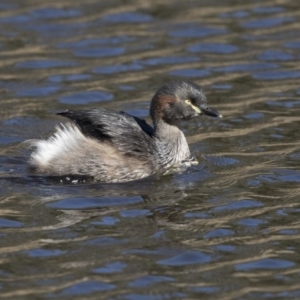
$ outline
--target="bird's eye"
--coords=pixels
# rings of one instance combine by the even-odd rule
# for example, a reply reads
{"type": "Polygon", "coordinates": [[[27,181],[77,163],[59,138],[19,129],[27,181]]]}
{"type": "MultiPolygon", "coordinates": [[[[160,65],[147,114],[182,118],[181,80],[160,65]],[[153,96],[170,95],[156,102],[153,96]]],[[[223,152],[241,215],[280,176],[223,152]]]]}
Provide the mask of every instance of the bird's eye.
{"type": "Polygon", "coordinates": [[[192,104],[190,99],[186,99],[185,102],[186,104],[191,105],[192,104]]]}

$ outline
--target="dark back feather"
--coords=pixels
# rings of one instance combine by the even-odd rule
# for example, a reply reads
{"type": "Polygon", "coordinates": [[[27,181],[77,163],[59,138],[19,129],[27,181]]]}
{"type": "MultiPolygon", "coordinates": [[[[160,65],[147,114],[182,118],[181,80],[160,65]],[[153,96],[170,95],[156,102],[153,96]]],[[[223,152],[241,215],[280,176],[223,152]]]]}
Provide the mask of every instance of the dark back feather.
{"type": "Polygon", "coordinates": [[[156,151],[155,144],[152,138],[153,136],[154,130],[146,121],[130,115],[124,112],[118,112],[105,109],[90,109],[77,111],[68,110],[57,114],[71,119],[80,129],[85,135],[96,139],[102,142],[106,142],[110,143],[120,151],[126,155],[141,156],[153,156],[156,151]]]}

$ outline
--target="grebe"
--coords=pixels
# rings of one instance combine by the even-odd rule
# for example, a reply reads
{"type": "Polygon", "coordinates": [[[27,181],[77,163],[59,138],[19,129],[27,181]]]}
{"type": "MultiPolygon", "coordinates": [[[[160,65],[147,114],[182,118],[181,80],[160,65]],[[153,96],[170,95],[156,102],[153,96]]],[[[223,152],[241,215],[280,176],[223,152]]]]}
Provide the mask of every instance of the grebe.
{"type": "Polygon", "coordinates": [[[153,123],[153,127],[149,125],[143,120],[123,112],[118,112],[105,109],[91,109],[75,111],[69,110],[57,114],[70,119],[72,121],[56,128],[54,135],[46,140],[30,140],[31,145],[35,147],[29,161],[30,169],[36,173],[50,175],[88,175],[101,182],[124,182],[143,178],[168,169],[181,163],[190,158],[190,151],[185,136],[178,126],[178,120],[187,120],[203,114],[214,117],[222,117],[219,112],[207,106],[205,96],[197,84],[184,81],[173,81],[161,87],[153,97],[150,108],[150,113],[153,123]]]}

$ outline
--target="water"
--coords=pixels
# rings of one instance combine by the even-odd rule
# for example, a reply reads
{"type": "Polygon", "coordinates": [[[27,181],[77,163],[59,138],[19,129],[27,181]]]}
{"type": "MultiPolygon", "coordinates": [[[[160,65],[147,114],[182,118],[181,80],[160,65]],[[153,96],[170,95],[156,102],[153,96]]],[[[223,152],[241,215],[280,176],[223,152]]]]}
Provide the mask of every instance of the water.
{"type": "Polygon", "coordinates": [[[0,94],[1,98],[0,149],[0,188],[1,198],[0,221],[0,299],[148,299],[300,299],[299,223],[300,141],[299,137],[300,77],[300,41],[299,37],[300,3],[291,0],[281,1],[180,1],[25,1],[0,1],[0,94]],[[192,80],[201,85],[211,105],[223,113],[223,120],[202,117],[183,124],[192,152],[202,163],[183,173],[124,184],[107,184],[91,183],[88,179],[31,177],[26,170],[30,152],[22,142],[28,139],[48,137],[63,119],[54,114],[62,110],[101,107],[123,110],[143,118],[148,118],[149,101],[157,88],[167,81],[180,78],[192,80]]]}

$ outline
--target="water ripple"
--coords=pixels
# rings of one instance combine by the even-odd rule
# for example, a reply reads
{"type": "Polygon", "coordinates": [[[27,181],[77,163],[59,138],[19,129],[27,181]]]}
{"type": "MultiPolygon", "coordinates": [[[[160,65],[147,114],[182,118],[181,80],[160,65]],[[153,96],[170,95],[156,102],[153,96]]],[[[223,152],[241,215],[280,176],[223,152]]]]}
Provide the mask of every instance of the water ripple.
{"type": "Polygon", "coordinates": [[[107,92],[99,91],[89,91],[85,92],[80,92],[60,97],[59,100],[61,103],[68,104],[85,104],[89,103],[94,102],[108,101],[113,99],[113,95],[107,92]]]}
{"type": "Polygon", "coordinates": [[[198,299],[299,298],[299,239],[300,235],[299,212],[299,164],[300,152],[299,129],[299,38],[300,4],[292,0],[252,3],[227,0],[213,3],[202,1],[185,2],[177,0],[123,2],[87,1],[58,1],[54,2],[14,0],[0,3],[0,53],[1,57],[0,90],[1,97],[0,146],[0,232],[1,242],[0,253],[1,299],[63,298],[148,299],[198,299]],[[209,104],[223,114],[222,120],[202,116],[180,124],[189,142],[192,154],[199,160],[199,165],[178,173],[156,176],[124,184],[103,184],[86,177],[71,176],[57,177],[34,175],[28,172],[27,160],[32,149],[28,149],[24,140],[49,137],[58,123],[67,121],[54,114],[67,108],[80,109],[95,107],[119,110],[144,118],[149,122],[149,101],[159,86],[172,79],[193,80],[203,88],[209,104]]]}

